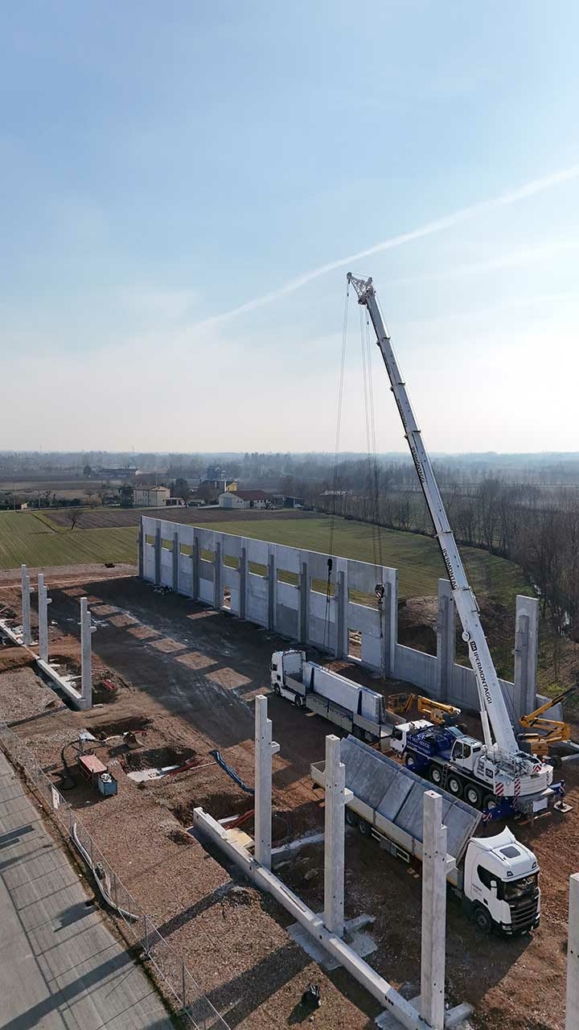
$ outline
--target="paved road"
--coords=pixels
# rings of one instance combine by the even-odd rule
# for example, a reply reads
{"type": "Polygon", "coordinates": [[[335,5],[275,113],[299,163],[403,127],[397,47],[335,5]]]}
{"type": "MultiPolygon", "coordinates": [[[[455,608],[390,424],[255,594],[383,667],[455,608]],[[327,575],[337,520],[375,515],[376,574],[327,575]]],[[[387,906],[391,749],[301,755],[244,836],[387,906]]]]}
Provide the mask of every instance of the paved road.
{"type": "Polygon", "coordinates": [[[19,781],[5,757],[0,752],[0,1029],[5,1030],[146,1030],[171,1030],[172,1024],[160,1000],[141,968],[137,967],[106,926],[97,909],[86,904],[87,896],[65,853],[45,832],[38,812],[25,795],[19,781]]]}

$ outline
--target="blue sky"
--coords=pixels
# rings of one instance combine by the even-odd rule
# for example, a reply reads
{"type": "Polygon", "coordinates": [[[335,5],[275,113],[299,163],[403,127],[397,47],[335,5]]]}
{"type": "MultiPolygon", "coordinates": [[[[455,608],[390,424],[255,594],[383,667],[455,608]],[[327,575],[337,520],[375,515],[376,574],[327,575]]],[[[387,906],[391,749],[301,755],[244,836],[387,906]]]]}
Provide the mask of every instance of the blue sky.
{"type": "MultiPolygon", "coordinates": [[[[434,450],[577,450],[579,207],[579,70],[576,57],[579,7],[569,1],[463,3],[243,0],[217,2],[122,0],[118,3],[23,0],[5,7],[0,48],[2,206],[0,328],[3,361],[0,448],[202,450],[333,450],[347,263],[280,294],[280,289],[309,272],[441,221],[441,225],[353,262],[352,271],[373,276],[426,441],[434,450]]],[[[343,449],[366,448],[357,311],[351,304],[341,442],[343,449]]],[[[374,358],[378,450],[400,450],[405,446],[384,371],[374,358]]]]}

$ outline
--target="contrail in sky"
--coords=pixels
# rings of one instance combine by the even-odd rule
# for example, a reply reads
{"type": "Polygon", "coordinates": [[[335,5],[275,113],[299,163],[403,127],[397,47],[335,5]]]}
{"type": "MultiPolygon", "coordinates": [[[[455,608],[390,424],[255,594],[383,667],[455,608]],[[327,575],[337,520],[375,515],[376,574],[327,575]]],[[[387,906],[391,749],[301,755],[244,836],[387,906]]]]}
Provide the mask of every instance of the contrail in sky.
{"type": "Polygon", "coordinates": [[[379,242],[368,248],[342,258],[327,263],[293,278],[280,287],[250,300],[226,312],[207,318],[195,324],[199,327],[222,322],[264,306],[286,295],[296,291],[312,281],[330,272],[343,267],[352,265],[364,258],[443,231],[484,212],[510,205],[518,201],[553,188],[562,183],[579,177],[579,163],[568,168],[544,177],[533,180],[516,189],[509,191],[498,196],[469,206],[444,217],[432,221],[420,227],[379,242]]]}

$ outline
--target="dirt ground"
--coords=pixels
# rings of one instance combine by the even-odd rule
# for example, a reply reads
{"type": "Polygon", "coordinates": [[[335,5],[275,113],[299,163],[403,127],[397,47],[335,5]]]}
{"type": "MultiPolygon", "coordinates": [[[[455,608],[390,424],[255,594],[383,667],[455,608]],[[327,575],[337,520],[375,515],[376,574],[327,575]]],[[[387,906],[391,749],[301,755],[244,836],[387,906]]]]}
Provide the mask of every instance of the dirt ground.
{"type": "MultiPolygon", "coordinates": [[[[243,891],[231,890],[240,881],[185,830],[192,825],[194,808],[200,805],[217,818],[251,813],[252,799],[221,770],[209,752],[217,748],[246,784],[253,784],[253,697],[268,689],[270,652],[286,643],[263,630],[170,593],[160,594],[131,576],[103,579],[55,574],[51,579],[51,651],[65,663],[78,661],[78,597],[87,594],[97,627],[93,638],[94,672],[100,706],[83,715],[62,707],[13,647],[0,652],[0,715],[26,740],[57,784],[63,769],[61,751],[84,726],[108,741],[97,752],[119,779],[119,795],[104,799],[79,785],[67,794],[127,886],[152,915],[230,1025],[258,1030],[310,1021],[299,1002],[308,982],[320,983],[323,1004],[311,1021],[322,1030],[370,1028],[379,1007],[342,969],[326,976],[286,934],[288,915],[269,898],[244,885],[243,891]],[[189,769],[139,784],[126,774],[150,766],[178,764],[188,758],[189,769]],[[120,734],[131,729],[142,746],[129,751],[120,734]]],[[[534,849],[540,862],[543,897],[543,923],[534,936],[511,940],[480,937],[455,906],[448,905],[447,992],[452,1002],[469,1001],[476,1007],[475,1026],[491,1030],[563,1030],[568,876],[579,868],[579,770],[572,765],[565,768],[569,800],[575,809],[567,816],[552,814],[528,826],[514,826],[517,836],[534,849]]],[[[420,871],[400,863],[352,830],[347,835],[346,916],[367,912],[376,917],[372,933],[379,947],[369,962],[387,979],[410,996],[420,983],[420,871]]],[[[274,837],[277,844],[323,827],[323,802],[309,780],[309,764],[322,758],[329,724],[271,695],[268,709],[281,750],[274,760],[274,837]]],[[[322,907],[323,855],[321,846],[309,845],[279,873],[316,911],[322,907]]],[[[346,669],[387,694],[400,689],[400,683],[382,682],[354,667],[346,669]]],[[[17,608],[17,590],[6,582],[0,585],[0,603],[17,608]]],[[[253,832],[250,815],[242,827],[253,832]]]]}

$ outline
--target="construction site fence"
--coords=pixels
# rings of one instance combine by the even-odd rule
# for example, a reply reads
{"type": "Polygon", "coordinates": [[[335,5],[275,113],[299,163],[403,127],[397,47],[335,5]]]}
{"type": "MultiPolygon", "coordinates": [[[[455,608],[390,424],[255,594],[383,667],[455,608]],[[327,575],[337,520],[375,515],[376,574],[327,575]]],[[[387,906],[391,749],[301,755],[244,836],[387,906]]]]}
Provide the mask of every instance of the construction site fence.
{"type": "Polygon", "coordinates": [[[124,885],[73,808],[44,772],[31,751],[17,735],[4,723],[0,721],[0,746],[14,768],[21,772],[46,811],[63,833],[72,849],[90,868],[97,888],[105,898],[106,906],[115,919],[126,941],[137,949],[146,966],[154,973],[161,989],[186,1026],[191,1026],[197,1030],[230,1030],[229,1026],[207,998],[180,956],[160,933],[153,920],[124,885]]]}

